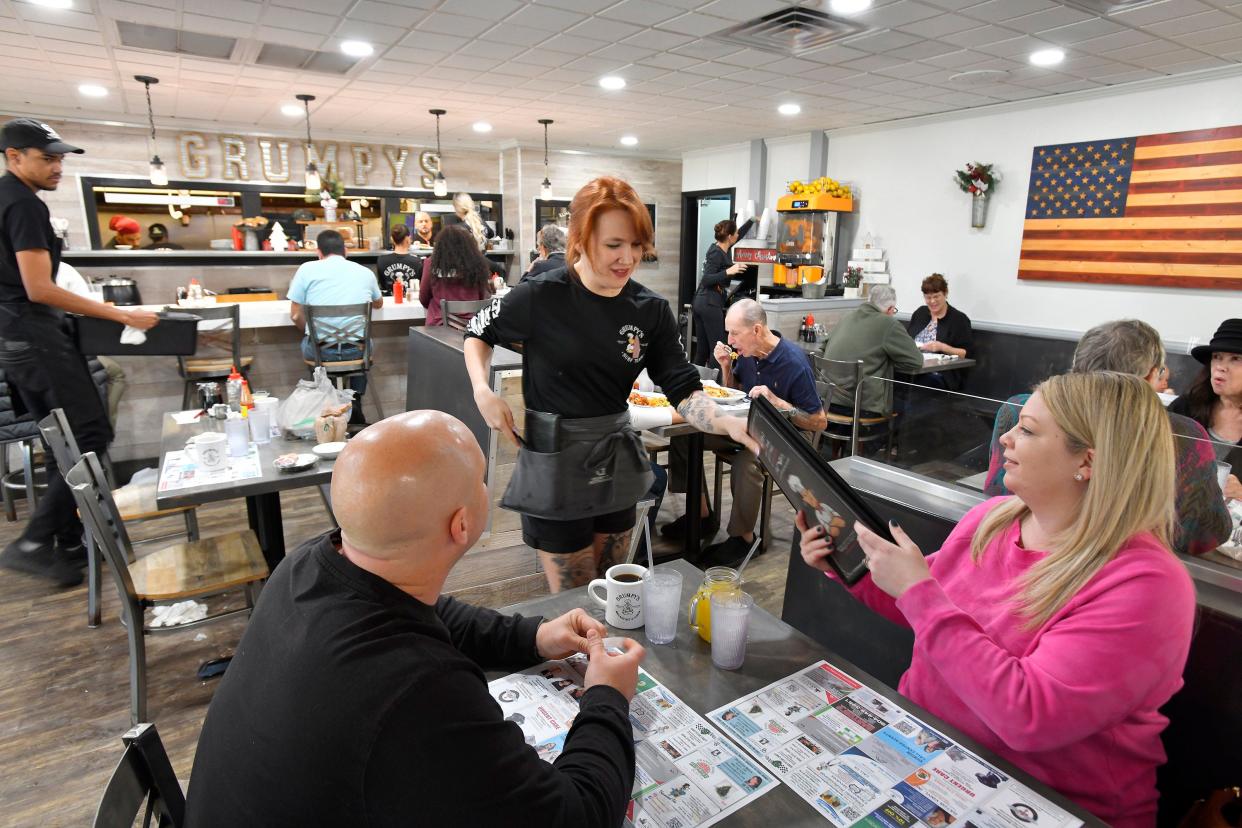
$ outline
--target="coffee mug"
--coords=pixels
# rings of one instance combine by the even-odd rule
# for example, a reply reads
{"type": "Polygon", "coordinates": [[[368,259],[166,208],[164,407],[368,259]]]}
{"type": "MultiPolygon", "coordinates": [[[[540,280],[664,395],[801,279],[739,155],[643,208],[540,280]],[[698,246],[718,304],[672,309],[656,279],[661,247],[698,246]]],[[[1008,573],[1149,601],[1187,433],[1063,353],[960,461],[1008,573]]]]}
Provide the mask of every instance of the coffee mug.
{"type": "Polygon", "coordinates": [[[606,609],[605,620],[611,626],[622,629],[633,629],[643,626],[643,602],[645,567],[637,564],[620,564],[610,567],[605,574],[605,578],[592,580],[588,587],[588,592],[595,602],[606,609]],[[596,589],[601,586],[605,589],[606,597],[602,597],[596,589]]]}
{"type": "Polygon", "coordinates": [[[228,469],[228,437],[222,432],[211,432],[198,435],[187,442],[185,449],[187,454],[204,473],[212,473],[228,469]]]}

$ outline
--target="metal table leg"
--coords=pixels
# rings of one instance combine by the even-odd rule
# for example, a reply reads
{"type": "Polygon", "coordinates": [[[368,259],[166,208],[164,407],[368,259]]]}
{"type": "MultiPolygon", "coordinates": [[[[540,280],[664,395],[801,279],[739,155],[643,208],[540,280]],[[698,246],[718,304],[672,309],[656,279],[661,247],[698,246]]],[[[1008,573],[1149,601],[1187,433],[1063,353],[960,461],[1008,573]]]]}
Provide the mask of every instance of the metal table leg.
{"type": "Polygon", "coordinates": [[[283,534],[283,524],[279,492],[262,494],[246,497],[248,518],[250,527],[255,533],[269,567],[272,571],[285,556],[285,546],[283,534]]]}
{"type": "Polygon", "coordinates": [[[692,563],[698,562],[702,547],[699,513],[703,494],[703,466],[704,436],[703,432],[696,430],[688,435],[688,448],[686,494],[686,511],[687,519],[685,539],[685,558],[692,563]]]}

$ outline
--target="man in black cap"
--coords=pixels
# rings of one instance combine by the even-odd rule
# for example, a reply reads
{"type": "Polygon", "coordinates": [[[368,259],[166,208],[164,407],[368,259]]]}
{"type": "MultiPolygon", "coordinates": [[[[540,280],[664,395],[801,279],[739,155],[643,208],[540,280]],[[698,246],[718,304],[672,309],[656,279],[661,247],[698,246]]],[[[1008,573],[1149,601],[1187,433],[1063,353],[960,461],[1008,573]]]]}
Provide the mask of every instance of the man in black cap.
{"type": "MultiPolygon", "coordinates": [[[[154,312],[111,307],[55,286],[54,278],[60,262],[61,244],[51,228],[49,208],[35,195],[42,190],[56,190],[62,176],[63,155],[84,151],[64,142],[52,128],[34,119],[16,119],[0,127],[0,149],[4,154],[7,172],[0,180],[0,364],[20,415],[23,408],[38,421],[58,406],[64,410],[82,451],[104,452],[113,434],[98,391],[66,325],[65,312],[107,319],[145,331],[157,323],[154,312]]],[[[65,587],[81,582],[80,565],[85,563],[81,526],[69,488],[49,458],[47,488],[20,538],[0,552],[0,566],[49,578],[65,587]]]]}
{"type": "Polygon", "coordinates": [[[164,224],[160,223],[153,223],[148,228],[148,235],[151,240],[151,242],[143,247],[143,249],[152,250],[183,250],[184,247],[168,240],[168,231],[164,224]]]}

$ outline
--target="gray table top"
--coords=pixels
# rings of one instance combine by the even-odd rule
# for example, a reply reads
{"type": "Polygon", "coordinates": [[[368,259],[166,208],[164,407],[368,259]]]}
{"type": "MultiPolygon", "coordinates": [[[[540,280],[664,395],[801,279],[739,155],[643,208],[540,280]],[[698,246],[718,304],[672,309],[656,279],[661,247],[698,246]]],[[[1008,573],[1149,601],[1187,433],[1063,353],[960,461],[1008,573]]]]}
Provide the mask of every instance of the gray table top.
{"type": "MultiPolygon", "coordinates": [[[[676,639],[668,645],[652,645],[646,640],[644,630],[613,630],[613,634],[632,637],[647,648],[643,667],[701,716],[824,659],[843,670],[877,693],[941,731],[979,756],[1077,816],[1088,826],[1105,826],[1099,820],[1003,760],[893,690],[776,617],[756,606],[752,612],[745,665],[738,671],[719,670],[711,663],[711,646],[700,639],[682,619],[676,639]]],[[[822,828],[826,821],[788,785],[784,784],[717,824],[728,826],[802,826],[822,828]]],[[[603,611],[587,598],[585,587],[508,606],[500,611],[553,618],[576,607],[585,607],[590,614],[603,622],[603,611]]],[[[659,565],[683,572],[683,605],[687,605],[702,581],[703,571],[680,559],[659,565]]],[[[489,681],[505,674],[501,672],[488,673],[489,681]]]]}
{"type": "MultiPolygon", "coordinates": [[[[330,482],[334,460],[321,459],[310,470],[294,473],[279,472],[273,465],[274,460],[281,455],[289,453],[310,453],[315,445],[313,440],[289,440],[274,438],[270,443],[257,445],[261,472],[261,477],[238,481],[222,481],[157,494],[156,503],[158,508],[163,509],[265,494],[330,482]]],[[[195,435],[211,431],[224,432],[224,421],[204,416],[189,425],[178,425],[171,413],[165,413],[160,448],[159,468],[162,473],[166,456],[169,452],[183,449],[187,441],[195,435]]]]}

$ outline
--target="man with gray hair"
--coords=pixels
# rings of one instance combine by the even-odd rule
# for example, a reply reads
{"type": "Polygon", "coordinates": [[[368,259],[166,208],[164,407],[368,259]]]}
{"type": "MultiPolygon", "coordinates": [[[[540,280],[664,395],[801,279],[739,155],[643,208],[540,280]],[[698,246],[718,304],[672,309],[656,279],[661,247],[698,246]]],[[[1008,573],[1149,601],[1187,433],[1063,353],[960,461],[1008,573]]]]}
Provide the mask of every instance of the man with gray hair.
{"type": "MultiPolygon", "coordinates": [[[[831,333],[823,354],[826,359],[854,362],[861,359],[864,380],[861,390],[861,409],[871,416],[886,416],[892,406],[892,383],[865,380],[872,377],[890,381],[895,370],[911,373],[923,367],[923,355],[904,327],[895,317],[897,311],[895,290],[889,285],[873,285],[866,302],[841,320],[831,333]]],[[[854,391],[852,378],[841,377],[842,385],[834,389],[829,409],[835,412],[853,415],[853,403],[851,395],[854,391]]]]}
{"type": "MultiPolygon", "coordinates": [[[[713,354],[721,369],[721,385],[745,391],[752,398],[765,397],[798,428],[810,432],[822,431],[827,422],[807,354],[799,346],[768,328],[766,311],[754,299],[743,299],[733,304],[724,318],[729,343],[716,342],[713,354]]],[[[763,476],[756,457],[725,438],[707,436],[704,445],[709,450],[734,452],[729,482],[733,500],[726,541],[705,548],[698,564],[736,566],[747,553],[754,540],[754,529],[761,503],[763,476]]],[[[702,469],[688,470],[688,437],[673,438],[670,447],[670,489],[685,492],[688,472],[702,474],[702,469]]],[[[688,516],[682,516],[661,529],[664,536],[675,537],[685,534],[688,516]]],[[[696,512],[713,534],[715,521],[704,496],[696,512]]],[[[687,503],[687,514],[693,507],[687,503]]]]}
{"type": "Polygon", "coordinates": [[[537,236],[537,244],[539,256],[532,264],[530,268],[521,278],[522,283],[541,273],[565,267],[565,257],[566,235],[565,229],[555,224],[547,224],[542,227],[537,236]]]}

